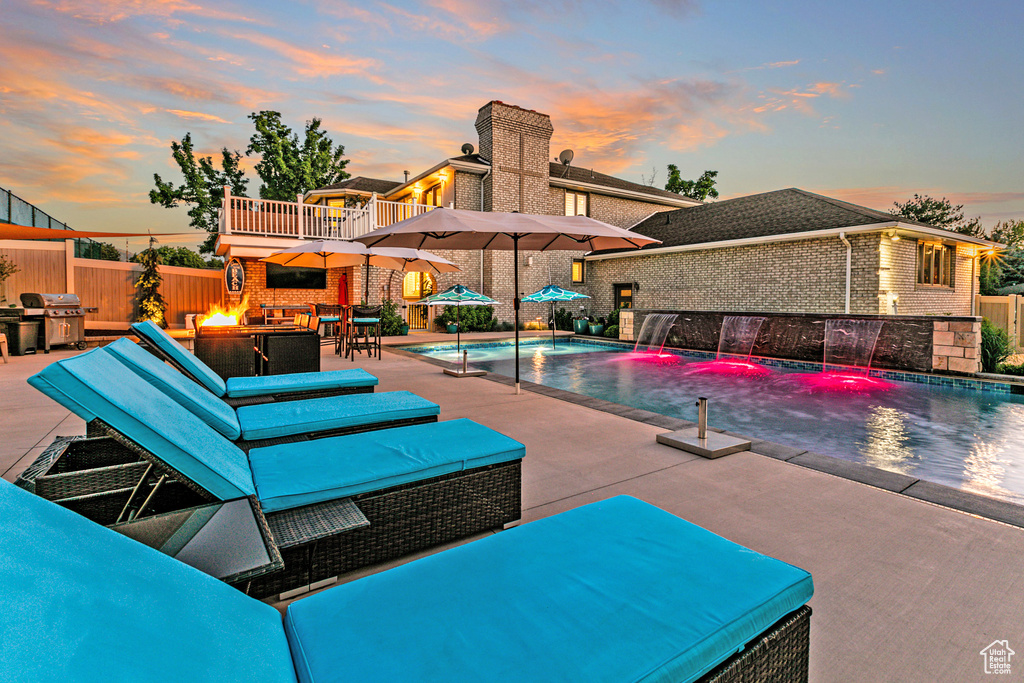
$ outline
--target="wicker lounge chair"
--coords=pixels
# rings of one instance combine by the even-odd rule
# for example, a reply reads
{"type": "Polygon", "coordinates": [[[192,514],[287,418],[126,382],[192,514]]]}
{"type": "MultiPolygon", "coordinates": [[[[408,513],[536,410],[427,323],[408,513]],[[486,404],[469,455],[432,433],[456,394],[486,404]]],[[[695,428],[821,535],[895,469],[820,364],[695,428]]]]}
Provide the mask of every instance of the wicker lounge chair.
{"type": "MultiPolygon", "coordinates": [[[[128,339],[121,339],[92,353],[98,357],[105,354],[114,358],[131,371],[194,414],[245,450],[255,447],[297,440],[306,440],[406,425],[437,421],[440,410],[438,405],[407,391],[368,393],[241,406],[234,408],[202,387],[190,381],[128,339]]],[[[97,368],[92,372],[91,381],[98,383],[116,381],[97,368]]]]}
{"type": "Polygon", "coordinates": [[[234,377],[224,380],[205,364],[184,348],[153,322],[134,323],[131,329],[143,342],[144,347],[159,358],[168,362],[188,377],[231,405],[235,406],[278,401],[285,401],[357,393],[370,393],[378,383],[377,378],[364,370],[359,369],[249,377],[234,377]]]}
{"type": "Polygon", "coordinates": [[[248,455],[221,434],[136,375],[122,372],[116,359],[96,353],[80,355],[52,364],[28,381],[87,421],[91,434],[108,434],[109,440],[86,439],[82,452],[71,442],[62,454],[51,450],[30,466],[17,480],[24,488],[35,489],[35,480],[50,473],[61,474],[60,503],[104,525],[207,503],[250,497],[260,518],[265,514],[272,545],[280,549],[285,569],[254,578],[243,577],[234,582],[252,595],[271,596],[332,578],[343,572],[515,522],[520,516],[521,460],[526,452],[522,444],[467,419],[438,422],[251,449],[248,455]],[[364,515],[370,526],[354,529],[350,517],[364,515]],[[117,382],[96,382],[97,375],[117,376],[117,382]]]}
{"type": "Polygon", "coordinates": [[[272,607],[238,593],[196,570],[0,481],[0,634],[0,669],[15,678],[46,683],[88,680],[221,680],[318,683],[324,681],[701,681],[806,682],[812,581],[807,572],[734,544],[636,499],[619,497],[572,510],[304,598],[289,605],[284,618],[272,607]]]}

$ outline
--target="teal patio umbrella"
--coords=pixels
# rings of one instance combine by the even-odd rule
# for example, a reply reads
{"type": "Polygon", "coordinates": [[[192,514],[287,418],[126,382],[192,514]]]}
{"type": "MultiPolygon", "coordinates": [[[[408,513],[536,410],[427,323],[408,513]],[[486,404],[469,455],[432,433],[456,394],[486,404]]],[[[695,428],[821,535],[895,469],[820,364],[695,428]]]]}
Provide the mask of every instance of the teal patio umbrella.
{"type": "Polygon", "coordinates": [[[526,302],[551,302],[551,324],[553,349],[555,345],[554,304],[555,301],[571,301],[590,297],[584,294],[564,289],[555,285],[548,285],[540,290],[522,298],[521,301],[526,302]]]}
{"type": "Polygon", "coordinates": [[[460,284],[457,284],[443,291],[424,298],[416,302],[417,304],[430,305],[448,305],[456,307],[457,347],[457,353],[461,351],[461,326],[459,322],[459,309],[464,305],[496,305],[498,302],[485,295],[476,292],[460,284]]]}

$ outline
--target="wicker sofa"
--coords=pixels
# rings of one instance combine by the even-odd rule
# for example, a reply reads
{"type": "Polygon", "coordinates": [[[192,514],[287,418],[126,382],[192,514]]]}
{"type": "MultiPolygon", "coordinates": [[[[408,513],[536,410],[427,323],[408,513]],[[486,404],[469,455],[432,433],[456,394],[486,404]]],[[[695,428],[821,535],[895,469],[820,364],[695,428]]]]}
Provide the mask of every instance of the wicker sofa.
{"type": "Polygon", "coordinates": [[[131,330],[143,343],[144,348],[157,357],[171,364],[189,378],[229,404],[233,406],[371,392],[378,383],[378,379],[363,369],[351,369],[323,372],[302,373],[249,377],[233,377],[225,380],[151,321],[132,324],[131,330]]]}
{"type": "Polygon", "coordinates": [[[106,354],[93,351],[53,363],[28,381],[87,421],[90,434],[109,437],[85,440],[86,448],[78,450],[72,441],[62,453],[51,449],[19,477],[18,484],[34,491],[40,477],[61,475],[58,502],[99,523],[110,524],[217,501],[250,498],[262,525],[267,526],[271,552],[279,552],[285,566],[262,574],[234,576],[232,582],[253,596],[272,596],[329,579],[347,571],[515,522],[520,517],[522,444],[469,420],[444,421],[250,449],[248,453],[106,354]],[[369,525],[354,529],[338,513],[353,504],[369,525]]]}
{"type": "Polygon", "coordinates": [[[288,605],[283,624],[280,612],[174,560],[0,481],[0,632],[4,633],[0,669],[19,679],[44,682],[131,680],[221,680],[318,683],[324,681],[471,681],[489,680],[570,681],[806,681],[808,675],[810,574],[739,546],[634,498],[619,497],[584,506],[301,599],[288,605]],[[40,657],[40,643],[52,643],[40,657]]]}

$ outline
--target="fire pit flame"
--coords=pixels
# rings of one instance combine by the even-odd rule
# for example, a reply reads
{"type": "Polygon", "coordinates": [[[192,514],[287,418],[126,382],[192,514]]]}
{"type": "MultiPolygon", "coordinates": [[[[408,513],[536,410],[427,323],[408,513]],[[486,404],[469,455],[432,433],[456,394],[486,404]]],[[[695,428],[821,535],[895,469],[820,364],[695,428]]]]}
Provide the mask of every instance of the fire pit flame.
{"type": "Polygon", "coordinates": [[[242,316],[247,308],[247,300],[243,299],[241,302],[233,306],[224,306],[216,305],[212,306],[210,311],[199,319],[199,327],[216,326],[236,326],[240,324],[240,320],[242,316]]]}

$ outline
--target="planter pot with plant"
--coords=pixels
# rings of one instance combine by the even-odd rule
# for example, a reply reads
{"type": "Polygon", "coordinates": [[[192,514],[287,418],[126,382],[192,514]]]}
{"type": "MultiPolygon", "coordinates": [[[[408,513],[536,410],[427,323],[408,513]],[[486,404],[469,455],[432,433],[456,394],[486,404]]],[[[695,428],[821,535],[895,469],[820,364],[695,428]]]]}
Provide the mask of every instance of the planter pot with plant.
{"type": "Polygon", "coordinates": [[[401,326],[401,335],[404,336],[408,335],[410,327],[407,323],[406,323],[401,326]]]}
{"type": "Polygon", "coordinates": [[[453,323],[446,324],[447,333],[452,334],[456,334],[458,331],[458,325],[453,323]]]}

